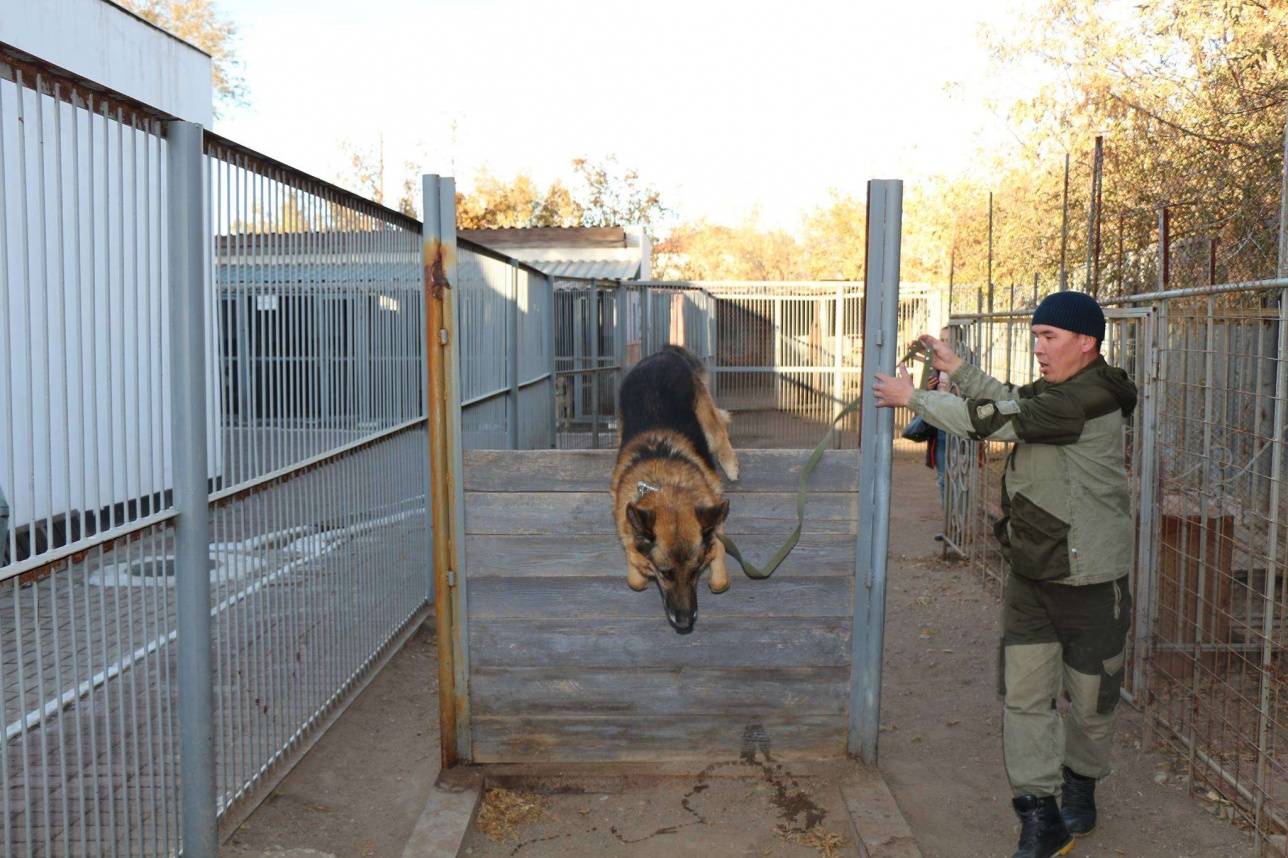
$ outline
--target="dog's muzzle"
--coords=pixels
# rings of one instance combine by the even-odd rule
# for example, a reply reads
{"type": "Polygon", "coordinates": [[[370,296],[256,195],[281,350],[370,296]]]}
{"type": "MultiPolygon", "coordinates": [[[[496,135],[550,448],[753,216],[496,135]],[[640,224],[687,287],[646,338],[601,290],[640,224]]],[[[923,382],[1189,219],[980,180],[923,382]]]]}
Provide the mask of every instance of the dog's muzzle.
{"type": "Polygon", "coordinates": [[[687,617],[679,615],[667,599],[667,594],[662,588],[660,581],[655,576],[654,580],[657,584],[658,590],[662,598],[667,619],[676,632],[680,634],[688,634],[692,632],[698,616],[698,608],[696,600],[692,611],[687,617]]]}

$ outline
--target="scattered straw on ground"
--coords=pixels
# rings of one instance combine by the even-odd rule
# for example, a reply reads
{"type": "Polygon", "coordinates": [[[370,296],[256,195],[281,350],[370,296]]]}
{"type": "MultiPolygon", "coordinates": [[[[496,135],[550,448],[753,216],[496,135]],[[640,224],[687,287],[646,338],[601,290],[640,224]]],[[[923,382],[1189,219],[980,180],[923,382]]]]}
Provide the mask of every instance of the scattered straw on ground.
{"type": "Polygon", "coordinates": [[[534,822],[541,817],[546,805],[546,799],[542,796],[498,788],[490,788],[485,792],[476,821],[477,828],[494,841],[501,841],[514,837],[518,827],[534,822]]]}
{"type": "Polygon", "coordinates": [[[840,854],[839,850],[845,847],[849,843],[845,837],[825,830],[820,827],[814,827],[804,831],[779,824],[778,829],[779,835],[789,843],[814,848],[825,858],[837,858],[840,854]]]}

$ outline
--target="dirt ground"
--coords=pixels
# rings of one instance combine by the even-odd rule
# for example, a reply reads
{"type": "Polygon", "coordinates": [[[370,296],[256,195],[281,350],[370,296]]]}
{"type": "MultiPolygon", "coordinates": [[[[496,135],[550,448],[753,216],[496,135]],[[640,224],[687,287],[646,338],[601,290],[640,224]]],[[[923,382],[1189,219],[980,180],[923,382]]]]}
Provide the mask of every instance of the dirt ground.
{"type": "Polygon", "coordinates": [[[399,858],[426,803],[438,769],[437,660],[432,617],[410,639],[315,746],[219,851],[226,858],[331,858],[399,858]]]}
{"type": "Polygon", "coordinates": [[[672,777],[568,778],[570,793],[550,792],[563,788],[558,779],[540,781],[541,794],[518,793],[533,804],[531,822],[513,823],[525,815],[505,812],[514,804],[505,794],[489,794],[459,854],[473,858],[595,856],[610,855],[625,858],[650,858],[661,854],[699,858],[719,856],[782,856],[786,858],[859,858],[860,854],[840,786],[841,773],[756,760],[716,763],[699,773],[672,777]],[[489,813],[489,804],[500,808],[497,814],[489,813]]]}
{"type": "MultiPolygon", "coordinates": [[[[998,603],[995,595],[963,565],[939,561],[937,492],[933,475],[911,456],[898,456],[895,464],[880,755],[884,777],[926,858],[969,858],[1010,855],[1018,833],[1001,760],[1000,703],[994,691],[998,603]]],[[[517,802],[534,805],[523,813],[474,824],[460,852],[471,858],[565,856],[818,856],[860,856],[840,787],[844,777],[820,767],[785,766],[758,758],[715,765],[699,773],[647,779],[576,776],[544,782],[539,797],[518,787],[517,802]]],[[[436,754],[433,639],[426,626],[416,635],[257,812],[238,830],[221,855],[305,858],[399,856],[428,795],[436,754]]],[[[1078,843],[1074,856],[1131,856],[1135,858],[1234,858],[1255,854],[1248,836],[1212,814],[1207,803],[1189,796],[1164,754],[1141,749],[1141,719],[1125,705],[1116,740],[1115,773],[1100,786],[1101,823],[1095,834],[1078,843]]]]}

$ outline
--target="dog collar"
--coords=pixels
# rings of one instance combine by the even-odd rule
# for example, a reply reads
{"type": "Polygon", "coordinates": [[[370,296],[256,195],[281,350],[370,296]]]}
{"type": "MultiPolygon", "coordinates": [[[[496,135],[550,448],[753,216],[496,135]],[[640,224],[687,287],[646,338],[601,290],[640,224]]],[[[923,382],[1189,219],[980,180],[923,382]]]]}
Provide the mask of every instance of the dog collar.
{"type": "Polygon", "coordinates": [[[661,491],[661,487],[642,480],[637,482],[637,494],[636,501],[642,498],[648,493],[661,491]]]}

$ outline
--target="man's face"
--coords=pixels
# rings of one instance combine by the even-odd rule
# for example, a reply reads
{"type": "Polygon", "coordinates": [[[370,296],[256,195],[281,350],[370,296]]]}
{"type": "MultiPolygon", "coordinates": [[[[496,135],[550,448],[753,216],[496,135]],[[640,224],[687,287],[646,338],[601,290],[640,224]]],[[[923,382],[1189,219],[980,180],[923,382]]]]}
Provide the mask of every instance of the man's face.
{"type": "Polygon", "coordinates": [[[1070,378],[1095,358],[1095,338],[1047,325],[1031,326],[1035,342],[1034,350],[1042,377],[1050,383],[1060,383],[1070,378]]]}

